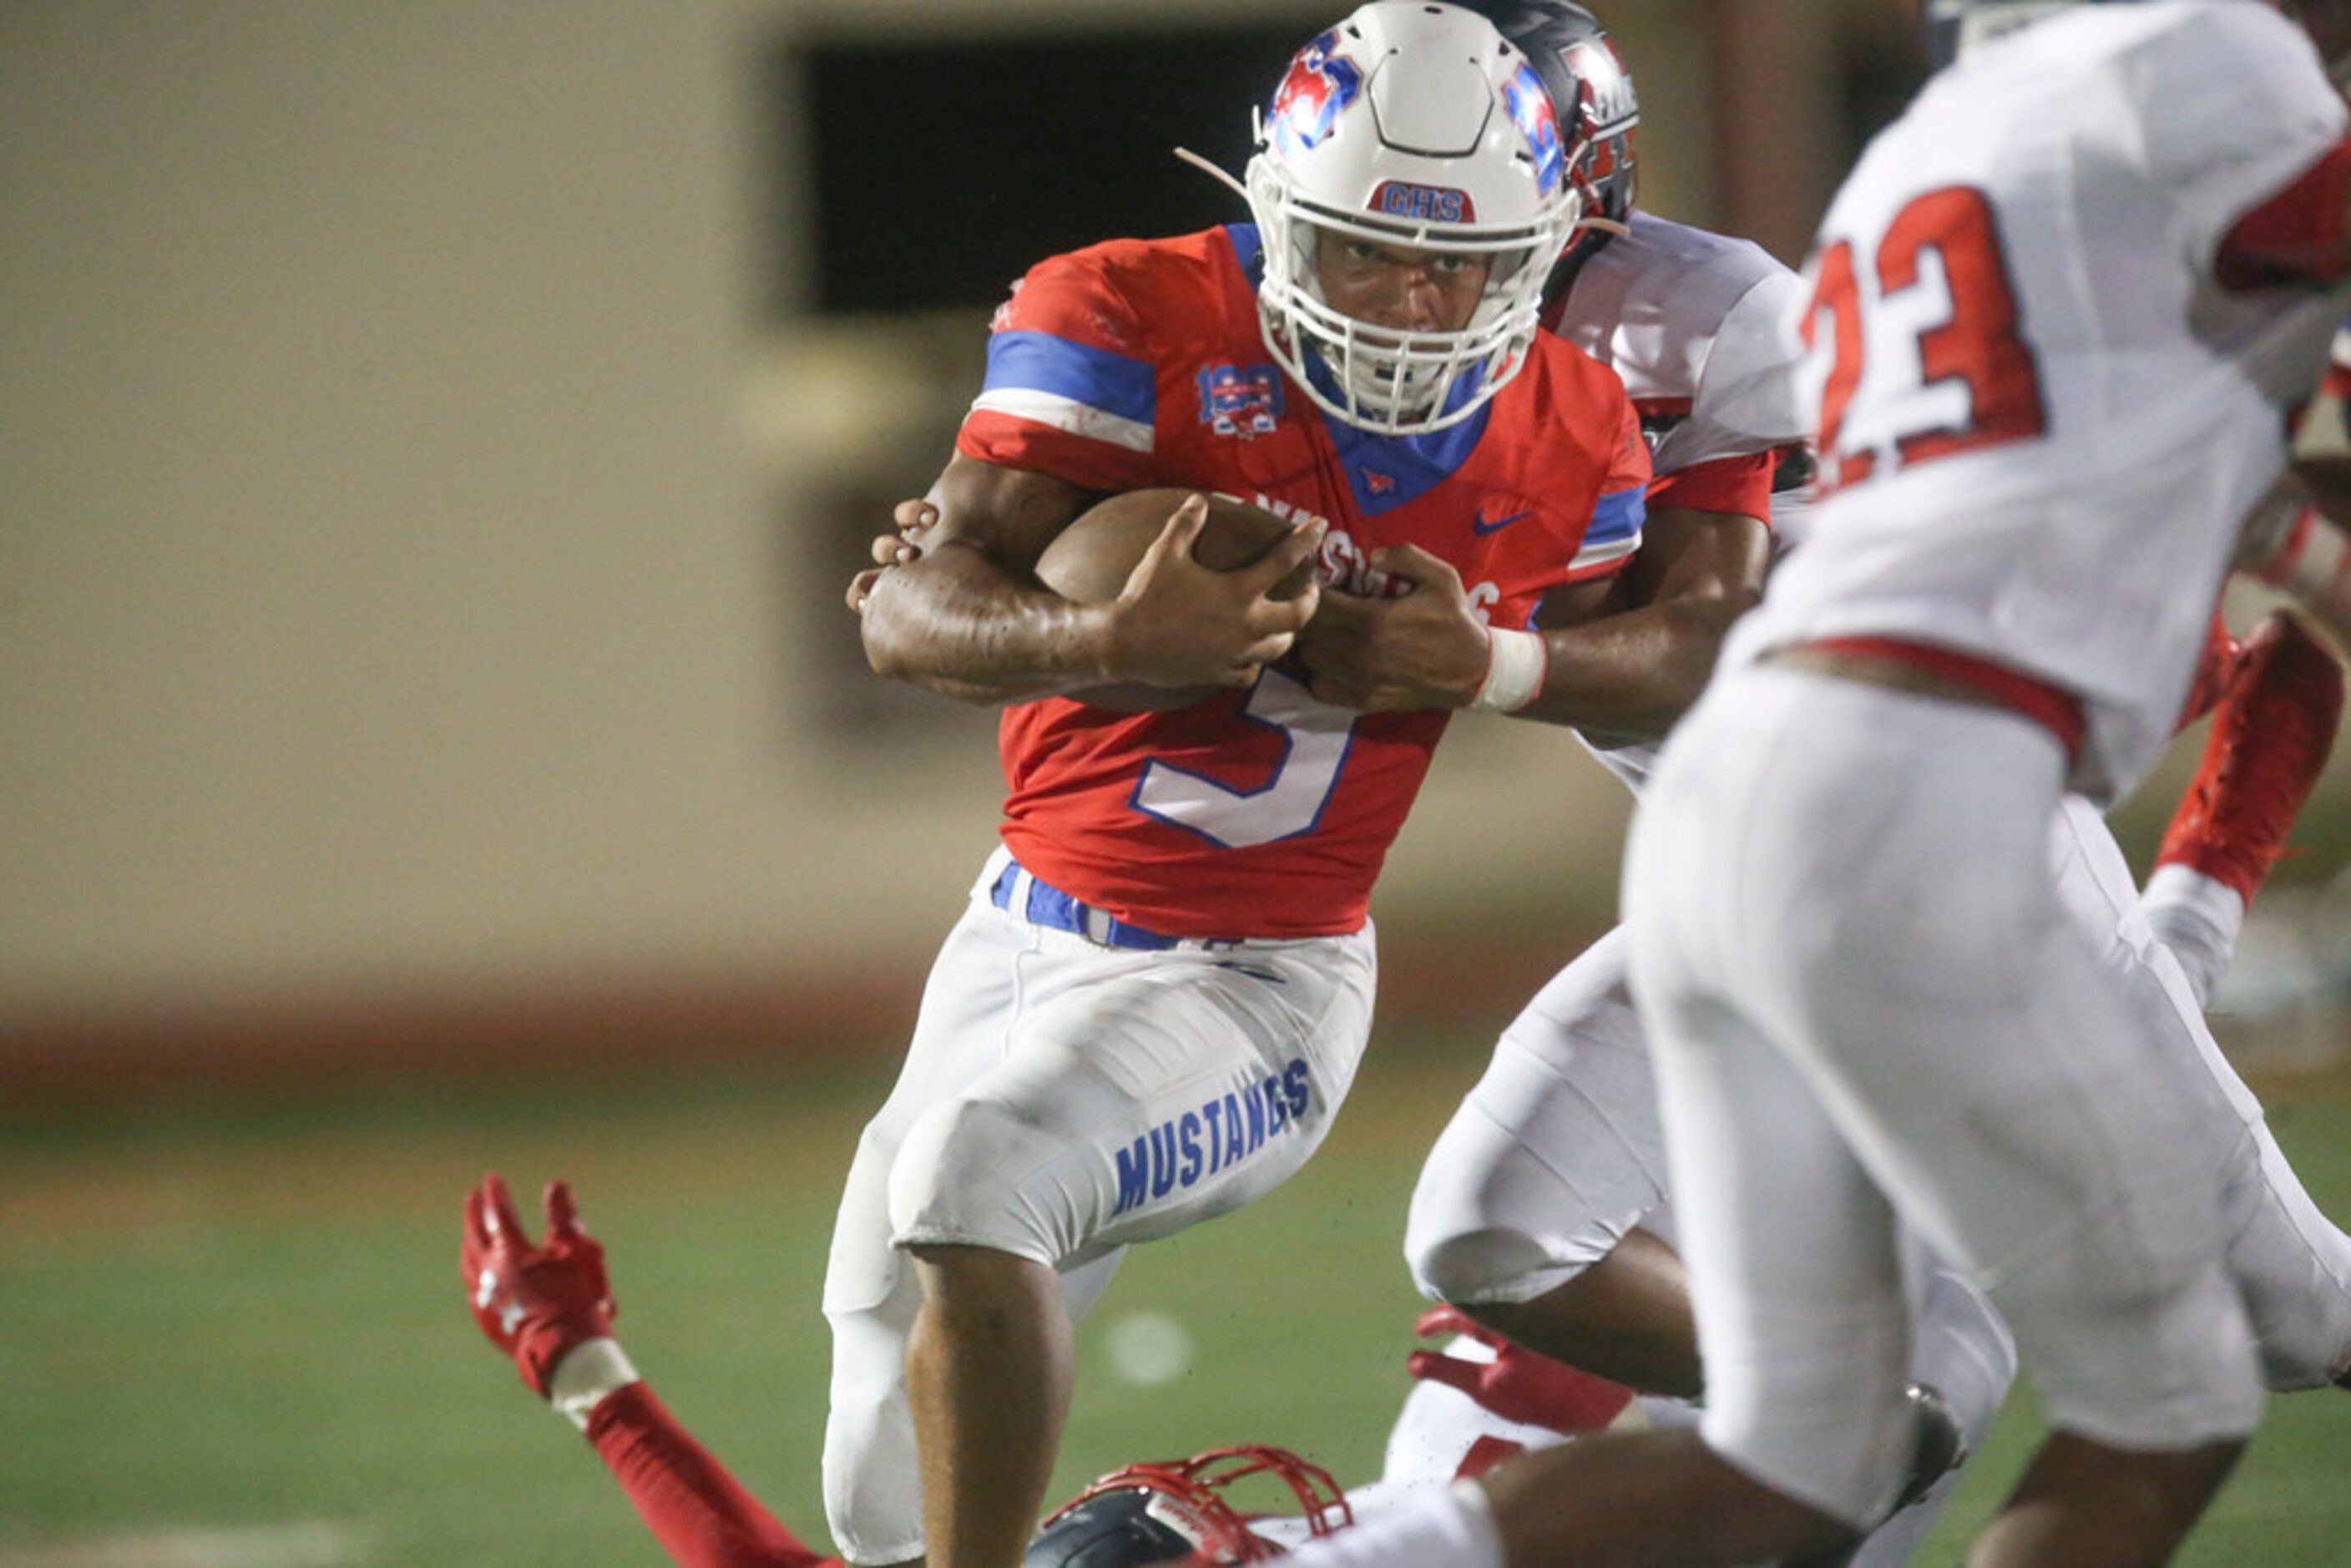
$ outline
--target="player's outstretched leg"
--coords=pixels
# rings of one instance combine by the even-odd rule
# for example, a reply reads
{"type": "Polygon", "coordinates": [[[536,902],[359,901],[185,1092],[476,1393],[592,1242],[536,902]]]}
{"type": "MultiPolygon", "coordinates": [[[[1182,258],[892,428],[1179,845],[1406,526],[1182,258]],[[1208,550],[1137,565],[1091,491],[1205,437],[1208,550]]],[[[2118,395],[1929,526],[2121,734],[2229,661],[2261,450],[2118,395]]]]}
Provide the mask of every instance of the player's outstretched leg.
{"type": "Polygon", "coordinates": [[[913,1249],[925,1299],[907,1348],[906,1374],[923,1471],[925,1560],[934,1568],[1005,1568],[1020,1562],[1045,1496],[1072,1388],[1071,1331],[1053,1269],[988,1247],[943,1246],[913,1249]]]}
{"type": "Polygon", "coordinates": [[[2202,1002],[2229,964],[2246,908],[2284,851],[2287,838],[2331,751],[2343,708],[2345,677],[2337,657],[2291,613],[2275,611],[2247,639],[2214,714],[2199,769],[2164,834],[2142,908],[2157,934],[2179,959],[2202,1002]]]}

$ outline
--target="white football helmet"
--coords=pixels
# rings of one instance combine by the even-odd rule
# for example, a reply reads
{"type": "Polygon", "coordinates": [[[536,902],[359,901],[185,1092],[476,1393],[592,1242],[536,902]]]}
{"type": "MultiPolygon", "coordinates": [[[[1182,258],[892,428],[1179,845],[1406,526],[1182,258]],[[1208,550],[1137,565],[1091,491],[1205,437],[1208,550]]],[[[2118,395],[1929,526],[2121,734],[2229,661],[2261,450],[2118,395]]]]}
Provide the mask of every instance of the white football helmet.
{"type": "Polygon", "coordinates": [[[1386,434],[1440,430],[1469,417],[1522,369],[1536,332],[1544,277],[1583,217],[1583,199],[1547,91],[1524,56],[1482,17],[1457,6],[1411,0],[1367,4],[1299,52],[1258,123],[1258,151],[1246,170],[1244,192],[1261,235],[1264,272],[1259,293],[1260,325],[1270,351],[1322,410],[1354,426],[1386,434]],[[1481,299],[1460,330],[1408,332],[1374,327],[1338,312],[1325,300],[1315,265],[1319,238],[1325,233],[1387,246],[1473,256],[1491,263],[1481,299]]]}

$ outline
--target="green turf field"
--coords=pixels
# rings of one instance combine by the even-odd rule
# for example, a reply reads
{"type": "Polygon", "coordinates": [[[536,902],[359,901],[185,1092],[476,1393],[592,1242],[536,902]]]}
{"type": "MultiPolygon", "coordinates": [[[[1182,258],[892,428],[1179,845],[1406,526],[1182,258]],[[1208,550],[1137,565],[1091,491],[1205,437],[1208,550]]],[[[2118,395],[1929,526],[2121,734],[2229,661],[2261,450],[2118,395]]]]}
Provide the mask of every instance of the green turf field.
{"type": "MultiPolygon", "coordinates": [[[[834,1197],[858,1124],[884,1086],[880,1064],[825,1076],[683,1073],[611,1082],[549,1103],[521,1092],[443,1089],[266,1108],[225,1104],[139,1115],[0,1123],[0,1568],[74,1564],[632,1564],[663,1561],[590,1452],[478,1339],[463,1303],[455,1263],[459,1198],[486,1166],[525,1188],[561,1173],[579,1188],[588,1225],[610,1245],[625,1340],[657,1389],[788,1521],[821,1538],[815,1469],[827,1344],[816,1295],[834,1197]]],[[[1081,1382],[1057,1491],[1115,1464],[1244,1439],[1281,1443],[1359,1479],[1376,1467],[1416,1305],[1395,1254],[1416,1161],[1482,1058],[1483,1041],[1378,1052],[1323,1155],[1273,1200],[1135,1256],[1081,1337],[1081,1382]],[[1110,1347],[1121,1322],[1142,1312],[1172,1317],[1192,1342],[1188,1366],[1153,1387],[1120,1380],[1110,1347]]],[[[2284,1399],[2186,1560],[2194,1563],[2351,1564],[2351,1398],[2331,1393],[2284,1399]]],[[[2324,1204],[2351,1214],[2351,1085],[2278,1097],[2273,1119],[2324,1204]]],[[[1958,1562],[1958,1540],[2012,1477],[2032,1427],[2017,1407],[1926,1561],[1958,1562]]]]}

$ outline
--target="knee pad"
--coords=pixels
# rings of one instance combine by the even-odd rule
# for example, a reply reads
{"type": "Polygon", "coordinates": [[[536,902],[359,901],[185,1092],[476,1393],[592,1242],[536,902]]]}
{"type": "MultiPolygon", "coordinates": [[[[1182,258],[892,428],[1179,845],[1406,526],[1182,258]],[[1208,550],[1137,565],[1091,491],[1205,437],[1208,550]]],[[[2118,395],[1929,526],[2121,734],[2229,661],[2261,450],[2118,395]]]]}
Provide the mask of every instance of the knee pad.
{"type": "Polygon", "coordinates": [[[2078,1291],[2070,1296],[1996,1289],[1992,1295],[2013,1329],[2040,1393],[2050,1425],[2115,1447],[2140,1449],[2184,1448],[2245,1436],[2258,1424],[2263,1394],[2252,1326],[2235,1284],[2217,1264],[2180,1282],[2154,1281],[2129,1292],[2078,1291]]]}
{"type": "Polygon", "coordinates": [[[1579,1267],[1559,1265],[1536,1239],[1510,1228],[1490,1227],[1432,1238],[1408,1233],[1405,1256],[1416,1287],[1429,1301],[1459,1304],[1522,1301],[1541,1294],[1581,1271],[1579,1267]]]}
{"type": "Polygon", "coordinates": [[[892,1166],[888,1188],[892,1241],[896,1248],[929,1244],[984,1246],[1050,1266],[1075,1249],[1081,1238],[1081,1197],[1065,1182],[1030,1180],[1060,1151],[1040,1128],[999,1100],[971,1098],[947,1101],[928,1109],[914,1122],[892,1166]]]}

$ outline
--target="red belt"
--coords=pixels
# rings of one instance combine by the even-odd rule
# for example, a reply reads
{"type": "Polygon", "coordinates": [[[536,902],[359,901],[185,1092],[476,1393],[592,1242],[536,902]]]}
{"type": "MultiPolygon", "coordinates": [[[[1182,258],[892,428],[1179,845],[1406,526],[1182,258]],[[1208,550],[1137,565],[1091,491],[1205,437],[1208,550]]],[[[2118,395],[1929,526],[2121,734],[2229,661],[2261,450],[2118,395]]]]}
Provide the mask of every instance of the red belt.
{"type": "Polygon", "coordinates": [[[2079,702],[2070,694],[2044,681],[2001,664],[1956,650],[1894,638],[1861,635],[1820,638],[1790,648],[1875,659],[1930,674],[2043,726],[2060,740],[2071,763],[2078,758],[2088,726],[2079,702]]]}

